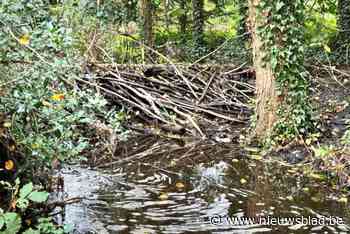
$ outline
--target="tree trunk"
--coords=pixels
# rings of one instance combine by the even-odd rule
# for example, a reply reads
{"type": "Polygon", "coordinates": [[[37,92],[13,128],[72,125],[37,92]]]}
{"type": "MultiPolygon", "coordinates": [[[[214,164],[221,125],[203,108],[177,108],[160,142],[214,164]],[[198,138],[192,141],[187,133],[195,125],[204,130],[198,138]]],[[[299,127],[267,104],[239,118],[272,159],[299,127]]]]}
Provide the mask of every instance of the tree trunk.
{"type": "Polygon", "coordinates": [[[186,33],[187,24],[188,18],[187,20],[187,15],[186,0],[180,0],[180,5],[181,13],[178,19],[179,21],[179,27],[180,35],[182,35],[182,40],[184,41],[186,33]]]}
{"type": "Polygon", "coordinates": [[[167,31],[169,31],[170,21],[169,13],[170,11],[169,6],[170,8],[169,4],[169,0],[164,0],[164,9],[165,23],[165,27],[167,31]]]}
{"type": "Polygon", "coordinates": [[[339,42],[344,43],[349,43],[350,39],[350,0],[338,0],[338,22],[337,24],[339,32],[339,42]]]}
{"type": "Polygon", "coordinates": [[[257,7],[260,1],[261,0],[249,0],[248,7],[248,15],[249,25],[251,32],[252,47],[253,57],[253,64],[255,69],[256,75],[256,115],[257,119],[255,132],[258,139],[262,139],[268,136],[271,132],[276,119],[277,101],[277,97],[275,79],[272,70],[271,65],[263,61],[264,56],[265,58],[265,53],[262,47],[262,40],[260,36],[257,32],[259,26],[263,24],[266,19],[262,14],[258,16],[258,11],[257,7]]]}
{"type": "MultiPolygon", "coordinates": [[[[143,26],[143,34],[144,44],[148,47],[153,48],[154,46],[154,38],[153,27],[154,21],[153,23],[154,7],[152,1],[153,0],[142,0],[142,6],[143,26]]],[[[151,58],[153,53],[152,52],[152,51],[146,48],[145,51],[146,51],[146,55],[151,58]]]]}
{"type": "Polygon", "coordinates": [[[193,38],[195,45],[196,48],[199,48],[203,46],[204,38],[204,33],[203,35],[204,29],[204,0],[192,0],[193,14],[193,38]]]}

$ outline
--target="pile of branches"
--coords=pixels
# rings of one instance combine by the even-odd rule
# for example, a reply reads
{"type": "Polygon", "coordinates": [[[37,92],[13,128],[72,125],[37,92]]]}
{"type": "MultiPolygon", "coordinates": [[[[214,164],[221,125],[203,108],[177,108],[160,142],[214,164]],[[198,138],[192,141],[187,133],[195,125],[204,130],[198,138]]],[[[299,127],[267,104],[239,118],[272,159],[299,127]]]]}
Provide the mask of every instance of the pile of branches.
{"type": "Polygon", "coordinates": [[[227,65],[176,65],[172,64],[166,65],[113,65],[95,64],[88,67],[93,69],[94,78],[89,72],[82,81],[85,83],[95,83],[99,90],[112,104],[132,107],[137,109],[140,114],[144,119],[155,120],[161,124],[167,126],[174,126],[170,129],[195,129],[201,136],[205,136],[198,122],[202,119],[208,120],[217,119],[221,119],[235,123],[245,123],[250,112],[249,103],[254,93],[254,74],[250,68],[244,68],[244,65],[239,66],[227,65]]]}

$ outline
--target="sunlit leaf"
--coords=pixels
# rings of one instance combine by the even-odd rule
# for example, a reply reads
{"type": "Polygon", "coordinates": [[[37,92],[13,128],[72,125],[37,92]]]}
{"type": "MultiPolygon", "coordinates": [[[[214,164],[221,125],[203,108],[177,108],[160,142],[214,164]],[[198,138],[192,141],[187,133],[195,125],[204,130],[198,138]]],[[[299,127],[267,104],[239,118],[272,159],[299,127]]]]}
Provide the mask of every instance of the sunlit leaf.
{"type": "Polygon", "coordinates": [[[241,184],[246,184],[247,182],[247,180],[243,178],[241,178],[240,181],[241,184]]]}
{"type": "Polygon", "coordinates": [[[34,230],[30,228],[31,229],[26,230],[23,234],[40,234],[40,231],[36,230],[34,230]]]}
{"type": "Polygon", "coordinates": [[[311,190],[307,187],[306,187],[302,189],[304,192],[309,192],[311,190]]]}
{"type": "Polygon", "coordinates": [[[51,99],[55,101],[60,101],[64,100],[65,96],[64,94],[60,93],[52,95],[51,99]]]}
{"type": "Polygon", "coordinates": [[[260,155],[251,155],[250,158],[256,160],[262,160],[263,157],[260,155]]]}
{"type": "Polygon", "coordinates": [[[28,197],[28,199],[29,199],[34,202],[38,202],[39,203],[44,202],[48,199],[48,195],[50,195],[46,192],[39,192],[35,191],[31,193],[28,197]]]}
{"type": "Polygon", "coordinates": [[[342,197],[337,200],[337,201],[341,203],[348,203],[348,198],[346,197],[342,197]]]}
{"type": "Polygon", "coordinates": [[[0,216],[0,229],[2,229],[2,227],[3,227],[5,223],[4,218],[1,214],[0,216]]]}
{"type": "Polygon", "coordinates": [[[331,51],[330,47],[326,44],[323,45],[325,51],[328,53],[331,53],[331,51]]]}
{"type": "Polygon", "coordinates": [[[21,226],[21,219],[19,215],[15,213],[9,212],[4,214],[4,219],[6,224],[6,228],[5,233],[13,234],[18,232],[21,226]]]}
{"type": "Polygon", "coordinates": [[[20,40],[18,40],[21,45],[26,45],[24,46],[29,45],[30,40],[30,36],[27,34],[23,35],[18,39],[20,40]]]}
{"type": "Polygon", "coordinates": [[[2,125],[6,128],[10,128],[12,126],[11,122],[6,122],[2,125]]]}

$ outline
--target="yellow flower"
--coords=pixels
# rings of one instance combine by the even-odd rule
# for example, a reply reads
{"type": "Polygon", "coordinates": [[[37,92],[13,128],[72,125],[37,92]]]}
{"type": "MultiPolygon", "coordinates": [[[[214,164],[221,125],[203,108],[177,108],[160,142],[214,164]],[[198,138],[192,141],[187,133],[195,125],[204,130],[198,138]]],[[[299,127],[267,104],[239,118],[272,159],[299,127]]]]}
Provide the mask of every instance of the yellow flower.
{"type": "Polygon", "coordinates": [[[50,98],[55,101],[60,101],[64,100],[65,97],[64,94],[60,93],[56,94],[55,94],[50,98]]]}
{"type": "Polygon", "coordinates": [[[30,36],[27,34],[22,35],[19,39],[19,42],[20,44],[25,46],[28,45],[29,45],[30,40],[30,36]]]}
{"type": "Polygon", "coordinates": [[[9,171],[13,170],[15,165],[14,166],[14,162],[12,160],[8,160],[6,161],[5,162],[5,169],[9,171]]]}

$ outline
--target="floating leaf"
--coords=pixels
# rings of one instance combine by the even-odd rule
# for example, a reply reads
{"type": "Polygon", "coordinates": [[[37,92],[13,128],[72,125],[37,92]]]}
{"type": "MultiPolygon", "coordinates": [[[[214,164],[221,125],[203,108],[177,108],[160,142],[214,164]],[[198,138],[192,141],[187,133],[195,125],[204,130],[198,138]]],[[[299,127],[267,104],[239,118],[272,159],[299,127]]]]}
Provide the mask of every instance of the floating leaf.
{"type": "Polygon", "coordinates": [[[19,43],[22,45],[26,45],[24,46],[29,45],[30,40],[30,36],[27,34],[24,35],[19,38],[19,43]]]}
{"type": "Polygon", "coordinates": [[[29,199],[34,202],[38,202],[39,203],[44,202],[48,199],[48,195],[50,195],[46,192],[39,192],[35,191],[31,193],[28,197],[28,199],[29,199]]]}
{"type": "Polygon", "coordinates": [[[162,200],[167,200],[169,197],[167,193],[162,193],[159,195],[159,199],[162,200]]]}
{"type": "Polygon", "coordinates": [[[291,196],[287,196],[286,199],[290,201],[292,201],[294,198],[291,196]]]}
{"type": "Polygon", "coordinates": [[[186,186],[181,182],[177,182],[175,185],[177,189],[182,189],[186,186]]]}

